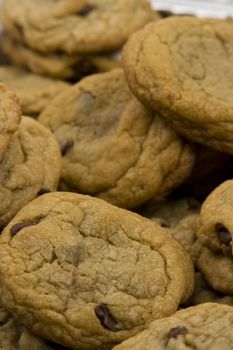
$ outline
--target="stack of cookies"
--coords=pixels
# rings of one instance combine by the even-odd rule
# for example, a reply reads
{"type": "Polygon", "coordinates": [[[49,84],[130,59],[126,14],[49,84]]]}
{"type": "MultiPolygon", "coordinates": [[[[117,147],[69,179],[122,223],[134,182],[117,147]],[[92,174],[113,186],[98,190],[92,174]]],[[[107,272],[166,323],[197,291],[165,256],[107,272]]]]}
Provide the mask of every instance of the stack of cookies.
{"type": "Polygon", "coordinates": [[[20,105],[15,94],[4,85],[0,83],[0,100],[1,108],[0,119],[1,123],[0,134],[0,198],[1,205],[0,210],[0,224],[1,230],[12,219],[19,209],[36,197],[40,194],[56,190],[59,182],[61,171],[61,158],[59,146],[53,135],[49,130],[33,119],[28,117],[21,117],[20,105]]]}
{"type": "Polygon", "coordinates": [[[76,82],[87,75],[111,70],[120,66],[121,49],[131,33],[142,27],[148,22],[159,17],[150,7],[146,0],[137,1],[133,0],[109,1],[89,1],[83,0],[75,1],[71,0],[55,2],[51,1],[15,1],[9,0],[3,2],[1,9],[1,21],[5,31],[0,37],[1,50],[13,64],[20,67],[6,67],[0,68],[0,80],[6,83],[18,92],[24,113],[36,117],[53,97],[67,85],[60,80],[67,80],[71,82],[76,82]],[[28,73],[25,69],[30,70],[33,74],[28,73]],[[38,76],[39,74],[47,77],[38,76]]]}
{"type": "Polygon", "coordinates": [[[233,204],[233,170],[231,166],[233,149],[233,22],[226,20],[211,20],[182,16],[160,19],[145,0],[4,0],[0,11],[4,30],[0,40],[1,51],[7,56],[0,61],[15,63],[0,68],[0,125],[0,350],[147,350],[180,349],[213,350],[233,350],[233,247],[233,223],[231,219],[233,204]],[[116,58],[124,44],[122,63],[116,58]]]}

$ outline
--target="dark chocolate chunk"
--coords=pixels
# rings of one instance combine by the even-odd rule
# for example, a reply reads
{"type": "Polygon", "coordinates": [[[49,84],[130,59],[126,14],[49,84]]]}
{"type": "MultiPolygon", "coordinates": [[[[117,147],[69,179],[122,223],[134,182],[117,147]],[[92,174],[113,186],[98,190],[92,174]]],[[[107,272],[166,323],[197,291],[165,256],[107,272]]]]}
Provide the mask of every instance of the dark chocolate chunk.
{"type": "Polygon", "coordinates": [[[87,4],[83,6],[77,13],[78,16],[82,16],[82,17],[86,16],[96,8],[94,5],[90,4],[87,4]]]}
{"type": "Polygon", "coordinates": [[[108,330],[113,331],[111,332],[116,332],[120,330],[118,326],[117,328],[117,323],[111,314],[106,304],[99,304],[95,309],[95,313],[97,317],[100,321],[101,325],[108,330]]]}
{"type": "Polygon", "coordinates": [[[23,223],[14,224],[16,225],[12,226],[11,231],[11,235],[14,236],[22,229],[30,226],[34,225],[34,223],[25,222],[23,223]]]}
{"type": "Polygon", "coordinates": [[[184,336],[188,334],[188,329],[185,327],[178,326],[178,327],[173,328],[168,332],[167,337],[167,342],[172,338],[177,338],[177,336],[182,335],[184,336]]]}
{"type": "Polygon", "coordinates": [[[69,149],[73,147],[74,143],[74,141],[72,140],[67,140],[66,143],[65,141],[61,147],[61,152],[62,156],[66,155],[69,149]]]}
{"type": "Polygon", "coordinates": [[[215,226],[215,229],[217,233],[217,237],[218,237],[220,243],[225,245],[228,246],[229,246],[232,240],[230,233],[226,227],[222,224],[221,223],[217,223],[215,226]]]}
{"type": "Polygon", "coordinates": [[[73,78],[69,80],[72,82],[76,82],[89,75],[95,74],[99,72],[98,68],[87,58],[84,57],[72,66],[73,72],[73,78]]]}
{"type": "Polygon", "coordinates": [[[168,222],[162,221],[160,224],[161,227],[165,228],[169,228],[170,226],[170,224],[166,223],[168,222]]]}
{"type": "Polygon", "coordinates": [[[169,17],[174,16],[174,13],[170,12],[172,11],[164,10],[160,10],[158,11],[157,11],[160,15],[162,18],[166,18],[169,17]]]}

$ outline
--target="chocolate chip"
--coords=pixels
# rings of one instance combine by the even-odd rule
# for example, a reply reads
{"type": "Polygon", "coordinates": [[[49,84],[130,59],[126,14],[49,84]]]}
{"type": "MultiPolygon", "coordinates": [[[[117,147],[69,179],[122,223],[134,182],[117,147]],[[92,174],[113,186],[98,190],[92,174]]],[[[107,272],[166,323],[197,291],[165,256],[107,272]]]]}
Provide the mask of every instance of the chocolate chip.
{"type": "Polygon", "coordinates": [[[169,224],[164,221],[163,221],[160,223],[161,227],[166,228],[170,228],[170,224],[169,224]]]}
{"type": "Polygon", "coordinates": [[[13,226],[12,225],[11,232],[11,236],[15,236],[20,230],[26,227],[28,227],[34,225],[33,223],[25,222],[24,223],[20,223],[16,224],[13,226]]]}
{"type": "Polygon", "coordinates": [[[167,337],[167,342],[172,338],[177,338],[177,336],[182,335],[184,336],[188,334],[188,329],[186,327],[182,327],[178,326],[178,327],[173,328],[168,332],[167,337]]]}
{"type": "Polygon", "coordinates": [[[91,4],[85,4],[87,5],[83,5],[85,6],[81,8],[77,13],[78,16],[82,16],[83,17],[87,15],[91,12],[97,7],[91,4]]]}
{"type": "Polygon", "coordinates": [[[52,192],[50,188],[46,187],[44,187],[38,192],[38,196],[40,196],[44,194],[52,192]]]}
{"type": "Polygon", "coordinates": [[[62,156],[66,155],[69,149],[73,147],[74,143],[74,141],[72,140],[68,140],[62,144],[61,148],[61,152],[62,156]]]}
{"type": "Polygon", "coordinates": [[[114,319],[109,310],[106,304],[99,304],[95,309],[95,313],[97,317],[100,321],[101,325],[105,328],[113,332],[116,332],[120,330],[118,326],[117,328],[117,323],[114,319]]]}
{"type": "Polygon", "coordinates": [[[222,224],[221,223],[217,223],[215,226],[215,229],[217,233],[217,237],[218,237],[220,243],[225,245],[229,246],[232,240],[230,233],[226,227],[222,224]]]}
{"type": "Polygon", "coordinates": [[[99,72],[98,68],[87,58],[84,58],[80,60],[72,66],[74,76],[71,80],[71,82],[76,82],[89,75],[95,74],[99,72]]]}
{"type": "Polygon", "coordinates": [[[158,12],[162,18],[166,18],[172,16],[174,16],[174,13],[170,12],[172,11],[164,10],[159,10],[158,12]]]}

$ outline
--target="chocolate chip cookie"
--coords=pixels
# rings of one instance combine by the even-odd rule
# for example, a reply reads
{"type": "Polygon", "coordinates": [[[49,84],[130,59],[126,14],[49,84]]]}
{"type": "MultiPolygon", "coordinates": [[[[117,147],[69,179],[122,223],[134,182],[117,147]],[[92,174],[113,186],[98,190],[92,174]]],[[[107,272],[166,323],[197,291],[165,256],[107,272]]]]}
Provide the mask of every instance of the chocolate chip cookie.
{"type": "Polygon", "coordinates": [[[190,306],[211,302],[230,305],[231,306],[233,306],[233,296],[231,295],[226,295],[217,291],[210,287],[204,278],[204,276],[199,272],[197,272],[196,275],[194,292],[190,299],[186,302],[184,306],[190,306]]]}
{"type": "Polygon", "coordinates": [[[38,195],[42,193],[56,190],[60,176],[61,170],[61,157],[59,147],[55,139],[49,130],[42,125],[31,118],[27,117],[23,117],[18,129],[15,133],[0,165],[0,228],[2,229],[17,212],[22,207],[33,199],[38,195]]]}
{"type": "Polygon", "coordinates": [[[0,66],[0,81],[8,85],[17,95],[19,99],[21,106],[23,114],[28,115],[38,115],[48,104],[52,99],[62,91],[65,87],[69,86],[68,83],[61,81],[45,77],[30,73],[20,68],[9,66],[0,66]]]}
{"type": "Polygon", "coordinates": [[[112,0],[108,1],[98,0],[81,0],[77,1],[69,0],[66,1],[62,0],[55,1],[51,0],[21,0],[4,0],[2,7],[1,20],[6,31],[19,40],[26,43],[31,47],[42,52],[52,52],[61,51],[69,53],[88,53],[108,51],[114,50],[120,48],[126,41],[131,33],[142,27],[148,22],[154,19],[155,16],[147,0],[112,0]]]}
{"type": "Polygon", "coordinates": [[[2,160],[3,156],[9,145],[14,133],[17,129],[21,119],[21,112],[19,102],[14,92],[13,92],[4,84],[0,83],[0,163],[2,160]]]}
{"type": "Polygon", "coordinates": [[[17,214],[7,227],[2,232],[0,240],[0,258],[1,294],[3,305],[26,326],[39,335],[75,349],[108,349],[144,329],[151,321],[174,313],[180,303],[185,301],[192,293],[194,273],[192,263],[188,254],[176,240],[164,229],[139,215],[116,207],[99,199],[73,193],[57,192],[40,196],[22,209],[17,214]]]}
{"type": "Polygon", "coordinates": [[[181,349],[210,350],[232,350],[233,335],[232,331],[233,323],[233,308],[230,306],[211,303],[204,304],[182,310],[167,318],[153,322],[149,328],[141,333],[117,346],[112,349],[117,350],[162,350],[166,349],[175,350],[181,349]]]}
{"type": "Polygon", "coordinates": [[[153,197],[160,199],[166,195],[171,189],[179,185],[190,173],[193,165],[194,157],[192,149],[156,114],[152,113],[133,97],[126,83],[123,70],[118,69],[110,72],[91,76],[84,79],[79,83],[67,89],[53,100],[41,114],[39,118],[40,122],[51,129],[60,145],[63,158],[61,189],[76,192],[93,195],[106,200],[118,206],[129,208],[135,207],[153,197]]]}
{"type": "Polygon", "coordinates": [[[54,78],[64,79],[76,82],[85,76],[97,73],[108,71],[115,68],[121,67],[120,52],[91,55],[76,55],[78,54],[69,55],[61,52],[57,53],[44,54],[33,50],[25,45],[14,40],[4,33],[4,35],[0,35],[0,43],[1,47],[4,52],[14,64],[30,69],[34,73],[45,75],[54,78]]]}
{"type": "Polygon", "coordinates": [[[192,258],[194,264],[196,264],[201,252],[201,246],[197,239],[196,234],[196,230],[199,214],[200,203],[196,200],[191,197],[189,198],[183,198],[174,200],[170,199],[163,203],[159,203],[154,205],[150,205],[142,210],[140,214],[149,218],[163,227],[165,227],[174,238],[180,242],[183,246],[189,253],[192,258]]]}
{"type": "Polygon", "coordinates": [[[163,227],[169,228],[173,228],[177,226],[182,219],[187,216],[194,214],[198,214],[200,209],[201,203],[193,197],[187,197],[175,199],[170,196],[165,201],[160,203],[156,203],[150,202],[143,207],[139,210],[139,214],[157,222],[163,227]]]}
{"type": "Polygon", "coordinates": [[[199,261],[198,260],[199,267],[209,285],[220,292],[233,295],[232,281],[233,275],[232,239],[232,225],[231,221],[232,213],[232,207],[233,181],[229,179],[219,186],[210,194],[202,205],[196,233],[203,248],[199,261]]]}
{"type": "Polygon", "coordinates": [[[57,344],[53,344],[29,332],[26,328],[22,326],[0,305],[0,350],[61,350],[66,349],[61,347],[57,344]]]}
{"type": "Polygon", "coordinates": [[[188,139],[211,147],[218,150],[233,153],[233,96],[233,72],[232,68],[233,48],[233,23],[227,20],[214,20],[175,16],[149,24],[144,28],[131,36],[125,48],[123,61],[131,89],[137,97],[153,110],[159,111],[176,130],[188,139]]]}
{"type": "Polygon", "coordinates": [[[233,222],[232,218],[233,198],[233,180],[228,180],[223,183],[219,186],[210,194],[202,205],[200,215],[199,223],[197,233],[199,239],[203,245],[208,247],[212,250],[217,253],[221,253],[232,256],[233,252],[232,237],[233,239],[233,222]]]}

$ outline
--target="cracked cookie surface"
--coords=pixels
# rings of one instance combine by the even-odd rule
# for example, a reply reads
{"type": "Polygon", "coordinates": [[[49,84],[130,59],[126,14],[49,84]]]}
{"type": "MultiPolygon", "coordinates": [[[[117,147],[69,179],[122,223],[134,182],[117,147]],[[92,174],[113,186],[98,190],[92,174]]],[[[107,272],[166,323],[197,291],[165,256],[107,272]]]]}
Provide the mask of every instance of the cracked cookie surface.
{"type": "Polygon", "coordinates": [[[0,81],[9,86],[17,94],[22,109],[22,113],[26,115],[38,115],[49,103],[52,99],[62,91],[65,87],[69,86],[67,83],[53,79],[48,78],[34,74],[14,66],[0,66],[0,81]]]}
{"type": "Polygon", "coordinates": [[[232,68],[233,58],[233,25],[230,21],[201,19],[189,17],[173,17],[150,24],[131,36],[124,50],[123,61],[130,86],[137,97],[152,109],[159,111],[176,130],[188,139],[225,152],[233,153],[233,126],[232,122],[233,116],[233,72],[232,68]]]}
{"type": "Polygon", "coordinates": [[[141,333],[132,338],[113,348],[115,350],[165,350],[184,350],[188,349],[205,350],[207,349],[212,350],[229,350],[232,348],[233,336],[232,332],[233,322],[233,308],[230,306],[211,303],[204,304],[182,310],[167,318],[153,322],[149,328],[141,333]]]}
{"type": "Polygon", "coordinates": [[[21,112],[19,102],[14,92],[9,89],[5,84],[0,83],[0,163],[9,145],[14,133],[17,129],[19,125],[21,118],[21,112]]]}
{"type": "Polygon", "coordinates": [[[11,312],[26,326],[34,332],[51,340],[76,349],[107,349],[142,330],[153,320],[174,313],[180,303],[185,301],[192,293],[194,273],[190,257],[178,242],[163,228],[136,214],[113,206],[99,199],[72,193],[58,192],[44,195],[36,199],[22,209],[2,232],[0,247],[1,294],[3,305],[11,312]]]}
{"type": "Polygon", "coordinates": [[[12,139],[9,147],[0,165],[0,226],[1,228],[8,223],[11,218],[15,215],[18,210],[37,196],[41,192],[56,191],[61,171],[61,157],[59,147],[55,139],[50,131],[42,125],[31,118],[22,116],[22,120],[12,139]]]}
{"type": "Polygon", "coordinates": [[[55,98],[52,102],[40,115],[39,121],[46,126],[53,132],[61,147],[63,158],[61,189],[88,194],[104,199],[116,205],[127,208],[135,207],[153,197],[158,200],[182,182],[190,174],[194,160],[194,155],[190,146],[186,143],[157,115],[150,112],[132,96],[126,83],[123,70],[118,69],[110,72],[86,78],[79,83],[71,87],[55,98]]]}
{"type": "Polygon", "coordinates": [[[111,70],[115,68],[120,68],[121,64],[120,56],[120,52],[118,52],[94,55],[76,55],[78,54],[70,55],[60,52],[58,53],[44,54],[33,50],[25,45],[14,40],[4,33],[4,35],[0,35],[0,44],[3,51],[14,64],[30,69],[34,73],[45,75],[54,78],[65,79],[74,81],[78,81],[85,76],[97,73],[99,73],[111,70]]]}
{"type": "Polygon", "coordinates": [[[120,48],[126,41],[131,33],[145,25],[149,21],[154,20],[155,16],[149,4],[146,0],[62,0],[55,1],[51,0],[21,0],[4,0],[1,10],[2,14],[1,18],[4,28],[13,36],[33,48],[43,52],[54,52],[58,50],[69,53],[78,53],[110,51],[120,48]]]}

